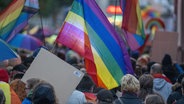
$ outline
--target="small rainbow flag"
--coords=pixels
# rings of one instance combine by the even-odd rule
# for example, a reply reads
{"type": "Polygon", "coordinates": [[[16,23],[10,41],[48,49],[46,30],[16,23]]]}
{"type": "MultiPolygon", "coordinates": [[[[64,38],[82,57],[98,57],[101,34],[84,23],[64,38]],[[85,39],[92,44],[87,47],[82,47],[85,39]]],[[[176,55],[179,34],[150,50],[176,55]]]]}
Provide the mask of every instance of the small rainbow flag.
{"type": "Polygon", "coordinates": [[[101,10],[94,0],[74,0],[72,7],[67,16],[58,36],[56,40],[57,43],[60,43],[67,46],[77,52],[82,56],[85,58],[85,64],[87,72],[92,78],[97,85],[108,89],[111,89],[118,86],[120,84],[120,80],[122,76],[128,73],[132,74],[134,73],[130,62],[130,58],[123,40],[121,40],[120,35],[118,35],[113,27],[109,22],[106,17],[101,10]]]}
{"type": "Polygon", "coordinates": [[[0,14],[0,38],[6,41],[7,42],[8,42],[21,30],[28,24],[28,20],[35,14],[38,9],[38,8],[39,7],[34,5],[38,5],[38,0],[13,0],[11,4],[1,13],[0,14]]]}
{"type": "Polygon", "coordinates": [[[141,16],[141,12],[138,0],[120,0],[120,4],[123,12],[123,19],[122,28],[124,31],[126,40],[128,44],[132,50],[136,50],[144,44],[145,36],[143,24],[141,16]]]}

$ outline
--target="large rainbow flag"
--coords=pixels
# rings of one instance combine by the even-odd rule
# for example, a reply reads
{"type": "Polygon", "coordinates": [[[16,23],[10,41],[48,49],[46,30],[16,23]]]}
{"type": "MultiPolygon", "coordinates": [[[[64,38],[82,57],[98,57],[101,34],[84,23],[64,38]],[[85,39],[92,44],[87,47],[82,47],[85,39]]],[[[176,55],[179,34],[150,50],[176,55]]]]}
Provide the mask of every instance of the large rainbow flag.
{"type": "Polygon", "coordinates": [[[115,31],[115,30],[94,0],[74,0],[72,7],[67,16],[58,36],[56,40],[56,42],[60,43],[67,46],[77,52],[85,58],[85,64],[87,72],[92,78],[97,85],[105,88],[110,89],[116,87],[120,84],[120,80],[122,76],[128,73],[133,74],[133,72],[132,67],[130,62],[130,58],[123,40],[120,37],[115,31]]]}
{"type": "Polygon", "coordinates": [[[0,38],[6,41],[7,42],[8,42],[21,30],[28,24],[28,19],[29,21],[30,17],[34,15],[38,9],[38,0],[13,0],[11,4],[2,12],[0,14],[0,38]]]}
{"type": "Polygon", "coordinates": [[[120,4],[123,12],[123,19],[122,28],[124,31],[126,40],[128,44],[132,50],[136,50],[144,44],[145,36],[143,24],[142,20],[140,7],[139,5],[139,1],[137,0],[120,0],[120,4]]]}

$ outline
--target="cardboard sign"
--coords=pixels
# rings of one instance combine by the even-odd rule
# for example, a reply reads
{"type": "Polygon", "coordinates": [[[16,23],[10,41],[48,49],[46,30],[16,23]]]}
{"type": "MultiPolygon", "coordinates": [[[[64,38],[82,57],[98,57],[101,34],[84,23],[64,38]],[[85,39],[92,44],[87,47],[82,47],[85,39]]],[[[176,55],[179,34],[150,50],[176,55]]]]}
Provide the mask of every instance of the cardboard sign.
{"type": "Polygon", "coordinates": [[[82,78],[84,74],[80,71],[67,63],[56,56],[48,51],[42,48],[35,59],[34,60],[29,68],[23,77],[22,80],[24,82],[29,79],[32,78],[38,78],[46,81],[53,85],[55,90],[57,99],[59,100],[59,104],[65,104],[67,100],[72,93],[73,91],[79,83],[82,78]]]}
{"type": "Polygon", "coordinates": [[[170,32],[156,31],[154,41],[153,39],[153,43],[151,51],[151,61],[161,62],[165,54],[169,54],[171,57],[173,61],[177,61],[177,49],[178,33],[174,32],[170,32]]]}

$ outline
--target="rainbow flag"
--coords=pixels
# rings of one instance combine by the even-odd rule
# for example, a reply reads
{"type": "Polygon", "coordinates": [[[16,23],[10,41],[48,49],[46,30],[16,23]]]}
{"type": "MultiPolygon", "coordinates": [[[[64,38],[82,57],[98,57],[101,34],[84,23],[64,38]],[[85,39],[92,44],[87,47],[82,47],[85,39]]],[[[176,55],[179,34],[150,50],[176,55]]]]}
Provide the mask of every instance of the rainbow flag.
{"type": "Polygon", "coordinates": [[[85,58],[85,64],[87,72],[92,78],[97,85],[104,88],[111,89],[118,86],[120,84],[120,80],[122,76],[128,73],[133,74],[133,72],[132,67],[130,62],[130,58],[123,40],[120,37],[115,31],[115,30],[94,0],[74,0],[72,7],[67,16],[56,40],[57,43],[60,43],[67,46],[77,52],[82,56],[85,58]]]}
{"type": "Polygon", "coordinates": [[[6,41],[7,42],[8,42],[21,30],[28,24],[28,20],[35,14],[38,6],[33,6],[33,4],[38,5],[38,0],[37,2],[34,0],[13,0],[11,4],[1,13],[0,14],[0,38],[6,41]],[[33,2],[34,1],[36,2],[33,2]]]}
{"type": "Polygon", "coordinates": [[[141,12],[138,0],[120,0],[120,4],[123,12],[123,19],[122,28],[124,31],[126,40],[129,46],[132,50],[136,50],[143,45],[145,40],[145,36],[143,24],[141,16],[141,12]]]}

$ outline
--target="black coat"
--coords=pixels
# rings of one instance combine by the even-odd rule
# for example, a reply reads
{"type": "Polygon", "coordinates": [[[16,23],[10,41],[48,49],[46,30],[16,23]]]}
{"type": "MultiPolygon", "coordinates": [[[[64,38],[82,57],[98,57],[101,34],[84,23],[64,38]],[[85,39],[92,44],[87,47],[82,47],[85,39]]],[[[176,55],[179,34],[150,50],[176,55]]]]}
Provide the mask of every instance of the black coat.
{"type": "Polygon", "coordinates": [[[182,98],[178,100],[175,104],[184,104],[184,96],[182,96],[182,98]]]}
{"type": "MultiPolygon", "coordinates": [[[[138,99],[137,95],[132,93],[127,92],[123,94],[121,98],[120,96],[120,99],[123,103],[124,104],[143,104],[143,102],[139,97],[138,99]]],[[[114,102],[114,104],[123,104],[118,100],[117,98],[114,102]]]]}
{"type": "MultiPolygon", "coordinates": [[[[182,98],[182,94],[181,87],[178,87],[175,91],[170,94],[167,100],[167,104],[172,104],[176,101],[177,101],[182,98]]],[[[183,102],[183,104],[184,104],[184,103],[183,102]]]]}

